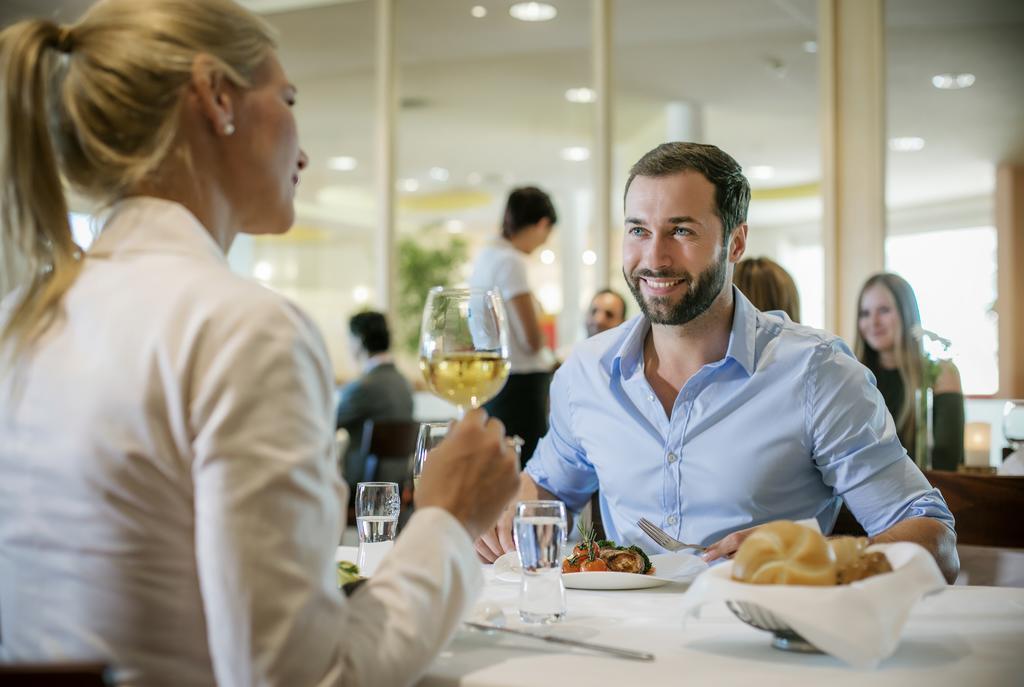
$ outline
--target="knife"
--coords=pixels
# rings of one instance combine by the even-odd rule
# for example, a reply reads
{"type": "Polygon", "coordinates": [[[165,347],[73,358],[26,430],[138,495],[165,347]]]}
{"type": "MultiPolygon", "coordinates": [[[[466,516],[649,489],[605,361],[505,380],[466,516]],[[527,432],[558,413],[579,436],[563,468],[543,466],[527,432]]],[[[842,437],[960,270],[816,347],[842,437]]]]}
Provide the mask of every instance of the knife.
{"type": "Polygon", "coordinates": [[[622,658],[644,661],[652,661],[656,658],[653,654],[566,638],[549,634],[536,634],[527,631],[476,622],[466,621],[466,625],[478,630],[502,632],[519,636],[523,636],[548,642],[572,646],[613,655],[622,658]]]}

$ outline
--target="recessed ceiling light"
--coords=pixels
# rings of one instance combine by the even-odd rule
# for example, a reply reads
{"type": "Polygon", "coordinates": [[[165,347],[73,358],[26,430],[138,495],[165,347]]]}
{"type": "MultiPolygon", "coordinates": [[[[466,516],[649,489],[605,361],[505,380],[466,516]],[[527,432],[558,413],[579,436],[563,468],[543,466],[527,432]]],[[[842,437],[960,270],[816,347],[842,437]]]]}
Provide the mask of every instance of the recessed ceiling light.
{"type": "Polygon", "coordinates": [[[591,103],[595,101],[596,95],[593,89],[585,87],[580,87],[578,88],[570,88],[565,91],[565,97],[567,101],[574,103],[591,103]]]}
{"type": "Polygon", "coordinates": [[[256,279],[262,281],[267,281],[271,279],[274,273],[274,267],[269,261],[259,261],[254,265],[253,274],[256,279]]]}
{"type": "Polygon", "coordinates": [[[407,192],[416,192],[419,188],[419,184],[418,180],[412,178],[408,178],[399,181],[398,184],[400,190],[407,192]]]}
{"type": "Polygon", "coordinates": [[[588,266],[596,264],[597,260],[597,256],[594,251],[588,249],[583,252],[581,258],[583,263],[588,266]]]}
{"type": "Polygon", "coordinates": [[[328,167],[333,170],[340,171],[351,171],[357,168],[357,161],[354,157],[348,156],[338,156],[329,158],[328,163],[328,167]]]}
{"type": "Polygon", "coordinates": [[[818,48],[817,41],[810,40],[802,43],[802,49],[807,53],[812,54],[817,53],[818,48]]]}
{"type": "Polygon", "coordinates": [[[549,265],[554,263],[556,257],[554,252],[549,249],[544,249],[540,255],[540,259],[543,264],[549,265]]]}
{"type": "Polygon", "coordinates": [[[588,148],[580,146],[575,146],[571,147],[562,148],[561,154],[562,160],[579,162],[588,160],[590,156],[590,152],[588,148]]]}
{"type": "Polygon", "coordinates": [[[445,222],[445,226],[447,231],[452,234],[458,234],[463,232],[465,228],[464,222],[460,220],[456,219],[452,219],[445,222]]]}
{"type": "Polygon", "coordinates": [[[368,287],[360,285],[355,287],[352,292],[353,301],[358,304],[366,304],[369,300],[370,294],[370,290],[368,287]]]}
{"type": "Polygon", "coordinates": [[[555,7],[549,4],[541,2],[521,2],[512,5],[509,10],[509,13],[512,17],[522,21],[531,22],[538,22],[551,20],[557,15],[557,11],[555,7]]]}
{"type": "Polygon", "coordinates": [[[888,146],[891,151],[896,152],[914,152],[922,150],[925,145],[924,139],[919,137],[895,137],[888,140],[888,146]]]}
{"type": "Polygon", "coordinates": [[[764,165],[755,165],[747,168],[746,172],[749,179],[762,180],[770,179],[775,176],[775,171],[772,166],[764,165]]]}
{"type": "Polygon", "coordinates": [[[969,88],[975,83],[976,78],[974,74],[968,73],[955,74],[951,73],[945,73],[936,75],[932,77],[932,84],[935,88],[943,90],[955,90],[969,88]]]}
{"type": "Polygon", "coordinates": [[[430,178],[436,181],[441,182],[447,181],[450,175],[448,169],[441,167],[432,167],[429,171],[430,178]]]}
{"type": "Polygon", "coordinates": [[[487,9],[480,5],[476,5],[471,8],[471,15],[475,18],[483,18],[487,16],[487,9]]]}

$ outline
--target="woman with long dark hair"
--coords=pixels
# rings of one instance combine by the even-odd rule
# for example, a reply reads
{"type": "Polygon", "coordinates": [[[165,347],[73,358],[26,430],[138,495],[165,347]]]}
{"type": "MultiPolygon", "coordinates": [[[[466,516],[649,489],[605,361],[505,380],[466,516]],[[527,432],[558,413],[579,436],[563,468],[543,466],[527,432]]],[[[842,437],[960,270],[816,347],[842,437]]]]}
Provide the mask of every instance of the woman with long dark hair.
{"type": "Polygon", "coordinates": [[[549,195],[535,186],[514,189],[509,195],[504,213],[501,234],[485,246],[475,261],[470,287],[498,289],[505,302],[510,324],[509,343],[511,370],[507,383],[500,393],[485,406],[490,415],[504,421],[507,433],[523,438],[521,458],[524,465],[547,430],[548,402],[553,356],[546,347],[538,316],[538,305],[527,278],[526,257],[546,242],[557,220],[557,215],[549,195]]]}
{"type": "Polygon", "coordinates": [[[919,425],[918,392],[931,389],[933,394],[932,425],[934,441],[930,464],[934,469],[955,470],[963,459],[964,406],[959,373],[952,361],[933,361],[925,355],[922,341],[925,334],[916,297],[910,284],[900,276],[890,273],[879,273],[869,278],[863,286],[858,298],[859,305],[855,351],[857,358],[875,374],[878,387],[895,422],[898,434],[905,449],[920,463],[918,453],[919,434],[927,429],[919,425]]]}

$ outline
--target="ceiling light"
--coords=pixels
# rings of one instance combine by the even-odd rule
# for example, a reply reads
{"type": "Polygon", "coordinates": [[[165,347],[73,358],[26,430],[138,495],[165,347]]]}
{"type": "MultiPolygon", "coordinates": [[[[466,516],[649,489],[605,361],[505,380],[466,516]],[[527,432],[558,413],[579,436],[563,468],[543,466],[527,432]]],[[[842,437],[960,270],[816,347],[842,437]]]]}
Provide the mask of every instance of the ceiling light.
{"type": "Polygon", "coordinates": [[[748,179],[761,180],[771,179],[775,175],[775,171],[772,166],[762,165],[754,165],[747,168],[746,173],[748,179]]]}
{"type": "Polygon", "coordinates": [[[968,73],[955,74],[951,73],[945,73],[936,75],[932,77],[932,85],[936,88],[942,90],[955,90],[969,88],[975,83],[976,78],[974,74],[968,73]]]}
{"type": "Polygon", "coordinates": [[[817,53],[818,48],[817,41],[810,40],[802,43],[802,49],[807,53],[812,54],[817,53]]]}
{"type": "Polygon", "coordinates": [[[452,219],[445,222],[445,226],[448,232],[452,234],[458,234],[463,232],[465,228],[464,222],[460,220],[456,219],[452,219]]]}
{"type": "Polygon", "coordinates": [[[570,88],[565,91],[565,96],[566,100],[572,103],[591,103],[595,101],[596,95],[594,90],[586,87],[580,87],[578,88],[570,88]]]}
{"type": "Polygon", "coordinates": [[[415,179],[411,178],[407,178],[399,181],[399,189],[406,192],[416,192],[419,188],[419,182],[415,179]]]}
{"type": "Polygon", "coordinates": [[[448,180],[450,175],[448,170],[442,167],[432,167],[429,171],[430,178],[436,181],[443,182],[448,180]]]}
{"type": "Polygon", "coordinates": [[[540,257],[541,262],[546,265],[549,265],[554,263],[556,257],[554,252],[550,249],[546,249],[541,252],[540,257]]]}
{"type": "Polygon", "coordinates": [[[348,156],[339,156],[329,158],[328,163],[328,167],[333,170],[340,171],[351,171],[357,168],[357,161],[354,157],[348,156]]]}
{"type": "Polygon", "coordinates": [[[354,302],[361,305],[366,303],[369,301],[370,291],[368,287],[364,286],[356,286],[352,292],[352,297],[354,302]]]}
{"type": "Polygon", "coordinates": [[[482,181],[482,175],[478,172],[472,172],[467,175],[466,180],[468,184],[473,185],[479,185],[482,181]]]}
{"type": "Polygon", "coordinates": [[[563,160],[577,162],[589,160],[590,152],[588,148],[580,146],[574,146],[561,149],[561,156],[563,160]]]}
{"type": "Polygon", "coordinates": [[[896,137],[889,139],[888,146],[891,151],[896,152],[914,152],[922,150],[925,145],[924,139],[919,137],[896,137]]]}
{"type": "Polygon", "coordinates": [[[267,261],[259,261],[254,265],[253,274],[256,279],[262,281],[268,281],[273,277],[274,271],[273,265],[267,261]]]}
{"type": "Polygon", "coordinates": [[[472,7],[470,11],[472,16],[479,19],[487,16],[487,9],[481,5],[477,5],[472,7]]]}
{"type": "Polygon", "coordinates": [[[549,4],[540,2],[521,2],[512,5],[509,10],[509,13],[512,17],[522,21],[533,22],[547,21],[553,19],[557,15],[557,11],[555,7],[549,4]]]}
{"type": "Polygon", "coordinates": [[[581,257],[583,264],[590,266],[594,265],[597,261],[597,257],[596,253],[592,250],[587,249],[583,252],[581,257]]]}

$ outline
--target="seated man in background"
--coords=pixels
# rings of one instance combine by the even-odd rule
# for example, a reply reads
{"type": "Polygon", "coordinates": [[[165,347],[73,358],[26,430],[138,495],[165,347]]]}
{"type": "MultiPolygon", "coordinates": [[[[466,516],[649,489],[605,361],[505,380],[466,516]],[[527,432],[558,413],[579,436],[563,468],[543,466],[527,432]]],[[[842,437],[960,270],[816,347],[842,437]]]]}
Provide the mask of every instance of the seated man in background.
{"type": "MultiPolygon", "coordinates": [[[[958,568],[953,519],[940,493],[932,488],[901,446],[892,420],[870,374],[838,337],[757,310],[732,284],[733,268],[745,251],[750,187],[735,159],[712,145],[669,142],[649,152],[634,165],[626,184],[622,271],[643,314],[615,330],[579,343],[552,383],[550,428],[521,477],[519,499],[556,498],[578,512],[599,488],[601,515],[609,539],[656,549],[635,523],[644,516],[681,541],[707,544],[706,560],[732,555],[754,527],[774,520],[816,518],[825,533],[831,531],[843,501],[875,542],[913,541],[930,550],[948,581],[955,580],[958,568]]],[[[477,553],[486,561],[514,548],[508,511],[495,528],[476,541],[477,553]]]]}
{"type": "Polygon", "coordinates": [[[384,315],[378,312],[366,311],[357,314],[350,319],[350,351],[362,371],[361,377],[342,388],[336,416],[336,427],[347,429],[351,440],[343,460],[343,476],[350,486],[370,478],[380,481],[393,481],[401,483],[406,474],[383,474],[380,469],[373,475],[366,474],[366,456],[362,451],[363,427],[366,420],[413,420],[413,400],[411,386],[397,369],[390,354],[390,332],[384,315]]]}
{"type": "Polygon", "coordinates": [[[585,325],[587,336],[590,337],[618,326],[625,321],[626,307],[625,299],[617,292],[607,287],[595,294],[588,308],[585,325]]]}

